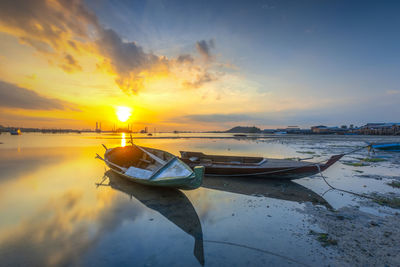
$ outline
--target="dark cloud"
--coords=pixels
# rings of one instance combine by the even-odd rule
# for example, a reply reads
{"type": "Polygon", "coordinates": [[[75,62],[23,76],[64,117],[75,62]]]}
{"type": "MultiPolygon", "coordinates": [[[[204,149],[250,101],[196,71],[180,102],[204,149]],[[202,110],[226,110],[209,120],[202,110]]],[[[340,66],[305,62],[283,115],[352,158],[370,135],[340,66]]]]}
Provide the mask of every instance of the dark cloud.
{"type": "Polygon", "coordinates": [[[29,45],[36,49],[38,51],[44,53],[52,53],[53,51],[52,47],[46,43],[39,40],[37,40],[25,37],[21,37],[20,39],[21,43],[29,45]]]}
{"type": "Polygon", "coordinates": [[[100,38],[96,43],[99,51],[109,59],[112,66],[120,73],[125,73],[143,68],[148,67],[157,62],[159,59],[158,57],[152,54],[147,54],[143,51],[142,47],[138,46],[135,42],[124,42],[114,30],[110,29],[106,29],[101,31],[100,38]]]}
{"type": "Polygon", "coordinates": [[[194,61],[193,57],[189,54],[185,54],[183,55],[179,55],[177,59],[177,62],[180,63],[193,63],[194,61]]]}
{"type": "MultiPolygon", "coordinates": [[[[0,3],[0,22],[5,26],[6,31],[16,35],[24,39],[28,43],[33,44],[39,42],[46,43],[56,49],[64,45],[64,41],[68,41],[70,36],[84,38],[88,37],[89,25],[99,26],[96,16],[87,10],[82,1],[78,0],[60,0],[56,1],[36,0],[24,1],[26,0],[2,0],[0,3]]],[[[35,49],[38,46],[34,45],[35,49]]]]}
{"type": "Polygon", "coordinates": [[[137,45],[135,42],[124,42],[114,30],[110,29],[100,29],[100,37],[96,42],[97,48],[103,56],[105,56],[107,62],[118,75],[116,81],[122,89],[137,92],[141,87],[142,78],[140,74],[143,70],[152,71],[152,68],[158,65],[167,64],[167,59],[155,55],[151,53],[145,53],[142,47],[137,45]]]}
{"type": "Polygon", "coordinates": [[[0,107],[15,108],[27,109],[46,110],[59,109],[57,110],[71,109],[71,104],[57,99],[45,97],[40,95],[33,91],[25,88],[20,87],[16,85],[2,81],[0,81],[0,107]]]}
{"type": "Polygon", "coordinates": [[[60,65],[63,70],[69,73],[71,73],[77,71],[81,71],[82,69],[82,68],[72,55],[68,54],[64,56],[65,62],[65,63],[60,65]]]}
{"type": "Polygon", "coordinates": [[[214,42],[212,39],[208,41],[203,40],[196,42],[196,48],[199,53],[207,60],[209,60],[213,59],[213,57],[211,53],[211,49],[214,48],[214,42]]]}

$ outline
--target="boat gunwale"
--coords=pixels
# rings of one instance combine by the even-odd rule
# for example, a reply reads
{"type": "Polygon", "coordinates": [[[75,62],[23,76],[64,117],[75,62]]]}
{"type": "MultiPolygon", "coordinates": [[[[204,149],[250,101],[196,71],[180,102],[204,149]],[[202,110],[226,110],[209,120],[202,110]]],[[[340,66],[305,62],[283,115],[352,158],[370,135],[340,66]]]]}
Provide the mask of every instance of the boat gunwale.
{"type": "Polygon", "coordinates": [[[220,161],[212,161],[212,165],[215,164],[222,165],[243,166],[256,166],[254,167],[261,166],[269,161],[269,159],[264,157],[242,156],[235,156],[217,155],[213,155],[205,154],[201,152],[185,151],[180,151],[181,157],[181,159],[187,159],[189,160],[193,163],[204,164],[199,161],[202,159],[223,158],[241,160],[249,159],[250,160],[260,160],[257,162],[241,162],[237,163],[220,161]],[[186,153],[193,154],[193,157],[199,157],[199,159],[195,161],[191,161],[189,156],[188,157],[186,153]]]}

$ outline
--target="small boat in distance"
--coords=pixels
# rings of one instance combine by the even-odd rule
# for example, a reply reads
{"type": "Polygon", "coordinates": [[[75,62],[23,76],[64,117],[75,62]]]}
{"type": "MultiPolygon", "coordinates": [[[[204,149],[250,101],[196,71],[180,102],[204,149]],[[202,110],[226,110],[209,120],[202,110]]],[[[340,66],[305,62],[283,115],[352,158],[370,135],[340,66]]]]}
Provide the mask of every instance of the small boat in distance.
{"type": "Polygon", "coordinates": [[[22,135],[22,133],[20,129],[11,129],[10,132],[11,135],[22,135]]]}
{"type": "Polygon", "coordinates": [[[324,163],[316,163],[304,161],[299,161],[283,159],[275,159],[259,157],[232,156],[214,155],[209,155],[199,152],[193,152],[181,151],[181,160],[191,167],[200,165],[205,167],[205,174],[209,176],[232,177],[252,177],[274,179],[281,179],[292,180],[310,176],[322,172],[332,165],[345,155],[342,154],[333,156],[324,163]]]}
{"type": "Polygon", "coordinates": [[[103,145],[106,150],[104,155],[104,159],[97,154],[97,158],[103,160],[110,169],[121,176],[129,180],[142,184],[154,186],[170,187],[184,189],[193,189],[197,188],[201,185],[204,174],[204,167],[198,166],[193,166],[193,170],[178,158],[168,152],[152,148],[136,146],[136,145],[121,147],[117,147],[108,149],[103,145]]]}
{"type": "Polygon", "coordinates": [[[383,143],[383,142],[381,143],[371,143],[370,146],[371,148],[376,149],[383,150],[387,151],[400,152],[400,142],[387,142],[383,143]]]}

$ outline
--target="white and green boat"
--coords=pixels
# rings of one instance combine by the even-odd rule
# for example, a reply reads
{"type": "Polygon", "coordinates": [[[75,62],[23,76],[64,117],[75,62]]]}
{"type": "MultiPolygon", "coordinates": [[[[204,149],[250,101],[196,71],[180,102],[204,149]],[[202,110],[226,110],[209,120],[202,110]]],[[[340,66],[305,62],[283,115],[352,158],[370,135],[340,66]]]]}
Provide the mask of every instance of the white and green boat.
{"type": "Polygon", "coordinates": [[[111,170],[123,177],[134,182],[142,184],[154,186],[169,187],[184,189],[193,189],[198,188],[202,184],[204,173],[204,167],[198,166],[192,169],[178,158],[172,154],[162,150],[134,145],[131,146],[119,147],[108,149],[103,145],[106,149],[104,159],[97,154],[97,158],[103,160],[111,170]]]}

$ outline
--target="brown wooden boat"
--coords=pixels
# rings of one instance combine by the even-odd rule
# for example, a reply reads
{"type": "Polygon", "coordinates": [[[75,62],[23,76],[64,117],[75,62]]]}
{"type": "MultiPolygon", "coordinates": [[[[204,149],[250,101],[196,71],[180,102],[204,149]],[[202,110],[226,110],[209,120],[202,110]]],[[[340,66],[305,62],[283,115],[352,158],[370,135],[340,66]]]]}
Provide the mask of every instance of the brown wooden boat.
{"type": "Polygon", "coordinates": [[[211,176],[234,177],[251,177],[275,179],[283,179],[292,180],[310,176],[316,174],[325,170],[344,156],[343,154],[335,155],[323,163],[317,163],[306,161],[301,161],[282,159],[277,159],[258,157],[209,155],[199,152],[195,152],[181,151],[181,160],[191,167],[198,166],[204,166],[206,175],[211,176]]]}

